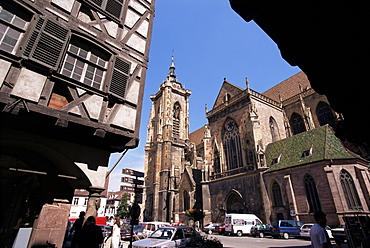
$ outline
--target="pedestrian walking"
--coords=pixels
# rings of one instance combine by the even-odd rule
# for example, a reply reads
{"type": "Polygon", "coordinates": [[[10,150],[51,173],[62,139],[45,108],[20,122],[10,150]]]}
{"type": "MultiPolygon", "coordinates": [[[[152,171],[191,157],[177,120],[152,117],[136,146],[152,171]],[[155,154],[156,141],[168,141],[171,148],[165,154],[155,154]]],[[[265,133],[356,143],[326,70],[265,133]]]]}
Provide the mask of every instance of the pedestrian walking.
{"type": "Polygon", "coordinates": [[[120,219],[119,217],[115,217],[114,222],[113,228],[112,231],[112,243],[111,247],[114,248],[118,248],[121,239],[120,230],[121,226],[120,219]]]}
{"type": "Polygon", "coordinates": [[[328,235],[325,229],[327,223],[326,214],[321,211],[318,211],[314,213],[314,215],[315,223],[310,230],[311,246],[313,248],[332,248],[328,235]]]}
{"type": "Polygon", "coordinates": [[[86,221],[81,231],[78,241],[78,247],[81,248],[99,248],[100,244],[102,244],[104,239],[103,236],[101,228],[95,224],[96,222],[95,217],[91,216],[89,216],[86,221]]]}
{"type": "Polygon", "coordinates": [[[78,247],[77,242],[78,239],[81,231],[82,229],[83,224],[85,215],[85,212],[83,211],[81,211],[79,215],[79,218],[74,222],[72,227],[70,230],[70,235],[74,234],[73,235],[71,242],[71,248],[76,248],[78,247]]]}

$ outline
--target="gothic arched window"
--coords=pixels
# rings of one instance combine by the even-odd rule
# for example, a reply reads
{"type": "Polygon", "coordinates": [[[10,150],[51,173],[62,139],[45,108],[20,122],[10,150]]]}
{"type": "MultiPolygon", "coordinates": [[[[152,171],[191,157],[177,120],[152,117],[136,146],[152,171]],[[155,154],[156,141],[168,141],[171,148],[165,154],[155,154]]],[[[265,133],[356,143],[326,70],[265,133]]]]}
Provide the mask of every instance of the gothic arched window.
{"type": "Polygon", "coordinates": [[[220,155],[218,150],[215,146],[214,151],[214,173],[220,173],[221,171],[220,155]]]}
{"type": "Polygon", "coordinates": [[[283,202],[282,197],[280,186],[278,183],[279,182],[274,181],[274,183],[272,185],[272,193],[273,203],[273,207],[281,207],[283,206],[283,202]]]}
{"type": "Polygon", "coordinates": [[[362,210],[363,208],[357,191],[355,187],[354,182],[351,176],[347,170],[342,169],[340,175],[340,179],[342,187],[347,203],[349,209],[352,210],[362,210]]]}
{"type": "Polygon", "coordinates": [[[301,133],[306,131],[306,129],[302,118],[299,114],[295,113],[293,113],[289,121],[293,135],[301,133]]]}
{"type": "Polygon", "coordinates": [[[276,142],[276,141],[280,140],[280,136],[277,123],[275,119],[271,116],[269,120],[270,132],[271,132],[272,142],[276,142]]]}
{"type": "Polygon", "coordinates": [[[327,103],[323,102],[319,102],[316,108],[316,113],[320,126],[322,126],[326,124],[333,125],[334,121],[334,116],[331,108],[327,103]]]}
{"type": "Polygon", "coordinates": [[[234,120],[230,119],[228,119],[225,123],[224,127],[223,142],[226,160],[226,168],[229,170],[241,167],[243,166],[242,159],[242,152],[240,140],[240,136],[239,131],[237,125],[234,120]]]}
{"type": "Polygon", "coordinates": [[[307,200],[309,204],[309,212],[312,213],[316,212],[317,211],[321,211],[321,206],[315,182],[312,176],[308,174],[306,174],[304,178],[304,184],[307,200]]]}
{"type": "Polygon", "coordinates": [[[180,127],[180,117],[181,107],[178,101],[174,104],[173,111],[173,136],[179,137],[180,131],[179,133],[180,127]]]}
{"type": "Polygon", "coordinates": [[[189,193],[185,190],[183,193],[183,211],[185,211],[189,209],[190,209],[190,198],[189,193]]]}

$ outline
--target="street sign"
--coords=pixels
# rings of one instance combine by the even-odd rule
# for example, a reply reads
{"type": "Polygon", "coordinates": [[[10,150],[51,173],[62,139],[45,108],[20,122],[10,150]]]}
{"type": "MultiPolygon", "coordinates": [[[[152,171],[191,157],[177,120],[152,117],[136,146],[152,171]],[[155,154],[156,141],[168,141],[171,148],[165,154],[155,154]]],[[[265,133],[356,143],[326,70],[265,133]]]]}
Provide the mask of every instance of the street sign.
{"type": "Polygon", "coordinates": [[[129,169],[125,168],[127,169],[122,169],[122,174],[123,174],[139,177],[144,177],[144,173],[142,172],[130,169],[129,169]]]}
{"type": "Polygon", "coordinates": [[[136,179],[129,177],[122,177],[121,180],[121,182],[133,184],[138,185],[144,185],[144,181],[142,180],[136,179]]]}

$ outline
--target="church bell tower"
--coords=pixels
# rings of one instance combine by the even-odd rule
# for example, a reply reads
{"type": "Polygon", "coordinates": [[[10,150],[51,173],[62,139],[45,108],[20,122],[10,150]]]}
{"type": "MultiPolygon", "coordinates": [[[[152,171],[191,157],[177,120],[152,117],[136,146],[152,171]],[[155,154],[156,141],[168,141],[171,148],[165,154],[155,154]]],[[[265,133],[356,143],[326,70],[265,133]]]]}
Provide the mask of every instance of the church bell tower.
{"type": "Polygon", "coordinates": [[[186,145],[189,141],[189,97],[192,91],[184,89],[181,83],[180,84],[175,73],[174,59],[172,55],[172,62],[166,80],[160,85],[159,90],[155,95],[151,95],[152,105],[148,127],[147,139],[145,149],[145,189],[144,193],[145,197],[145,206],[144,219],[147,221],[164,221],[169,222],[174,221],[174,213],[176,202],[175,198],[178,193],[181,173],[184,171],[185,163],[185,151],[186,145]]]}

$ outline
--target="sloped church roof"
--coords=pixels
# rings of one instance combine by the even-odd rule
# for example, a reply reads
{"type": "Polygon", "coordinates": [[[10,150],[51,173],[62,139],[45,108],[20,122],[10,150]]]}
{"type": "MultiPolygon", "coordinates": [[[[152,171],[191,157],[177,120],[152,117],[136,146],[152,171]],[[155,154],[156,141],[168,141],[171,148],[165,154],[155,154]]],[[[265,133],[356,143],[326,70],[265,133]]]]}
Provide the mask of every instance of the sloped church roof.
{"type": "Polygon", "coordinates": [[[300,165],[324,160],[337,159],[342,159],[361,158],[345,148],[339,139],[335,135],[333,129],[328,125],[326,125],[321,127],[302,133],[293,136],[270,144],[266,147],[266,163],[269,168],[268,172],[300,165]]]}

